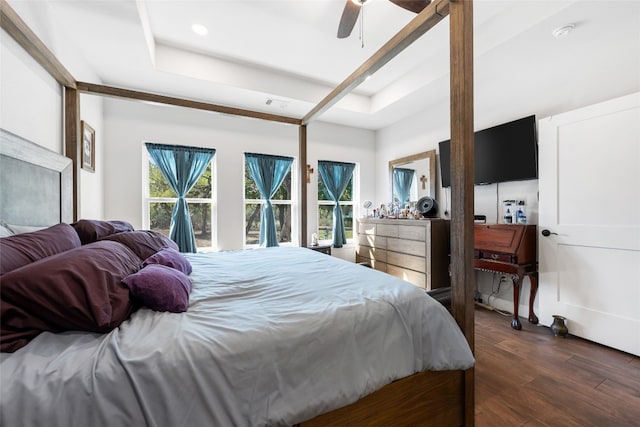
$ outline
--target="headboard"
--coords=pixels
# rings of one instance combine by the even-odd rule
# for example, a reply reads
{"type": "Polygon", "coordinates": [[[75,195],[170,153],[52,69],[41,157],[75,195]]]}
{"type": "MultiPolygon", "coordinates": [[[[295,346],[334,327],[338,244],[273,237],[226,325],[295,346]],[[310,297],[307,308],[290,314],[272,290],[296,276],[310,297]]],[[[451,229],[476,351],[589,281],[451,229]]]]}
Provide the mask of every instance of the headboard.
{"type": "Polygon", "coordinates": [[[48,226],[62,222],[73,222],[72,200],[73,182],[72,163],[70,159],[0,128],[0,219],[10,224],[34,226],[48,226]]]}

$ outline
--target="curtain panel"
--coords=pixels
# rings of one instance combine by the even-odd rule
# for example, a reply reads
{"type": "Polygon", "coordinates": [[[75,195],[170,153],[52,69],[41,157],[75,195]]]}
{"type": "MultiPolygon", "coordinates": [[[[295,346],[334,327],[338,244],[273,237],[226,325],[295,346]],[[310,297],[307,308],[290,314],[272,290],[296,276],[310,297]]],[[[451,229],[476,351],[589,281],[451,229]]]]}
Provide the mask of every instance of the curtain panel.
{"type": "Polygon", "coordinates": [[[185,197],[202,175],[215,154],[215,149],[200,148],[175,145],[166,145],[150,143],[145,143],[148,153],[156,164],[172,189],[176,194],[178,199],[172,213],[170,229],[170,237],[178,245],[180,252],[196,252],[197,248],[188,206],[185,197]]]}
{"type": "Polygon", "coordinates": [[[330,198],[334,203],[333,216],[333,246],[339,248],[346,244],[346,240],[343,215],[339,201],[347,186],[355,168],[355,164],[329,161],[318,161],[318,170],[324,182],[327,193],[326,196],[330,198]]]}
{"type": "Polygon", "coordinates": [[[245,158],[252,178],[256,184],[261,196],[266,201],[262,206],[261,215],[259,243],[261,247],[272,247],[279,246],[277,233],[275,216],[271,200],[274,195],[284,180],[292,165],[293,158],[289,157],[250,153],[245,153],[245,158]]]}
{"type": "Polygon", "coordinates": [[[394,195],[397,195],[398,199],[401,204],[401,208],[404,208],[404,204],[409,201],[411,188],[415,174],[415,170],[406,168],[393,168],[393,175],[394,195]]]}

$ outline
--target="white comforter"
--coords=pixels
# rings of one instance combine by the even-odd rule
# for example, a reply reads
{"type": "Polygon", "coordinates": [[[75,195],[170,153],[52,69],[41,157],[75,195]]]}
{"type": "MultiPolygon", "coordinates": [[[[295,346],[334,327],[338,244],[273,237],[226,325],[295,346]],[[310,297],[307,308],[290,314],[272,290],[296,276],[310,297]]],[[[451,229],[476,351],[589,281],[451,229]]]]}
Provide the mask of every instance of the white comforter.
{"type": "Polygon", "coordinates": [[[253,426],[292,425],[354,401],[396,379],[424,370],[467,369],[474,360],[461,332],[448,312],[421,290],[389,275],[302,248],[273,248],[244,251],[187,255],[195,268],[191,276],[194,285],[187,314],[158,313],[143,308],[109,335],[78,332],[59,334],[44,333],[16,353],[0,355],[0,421],[2,426],[253,426]]]}

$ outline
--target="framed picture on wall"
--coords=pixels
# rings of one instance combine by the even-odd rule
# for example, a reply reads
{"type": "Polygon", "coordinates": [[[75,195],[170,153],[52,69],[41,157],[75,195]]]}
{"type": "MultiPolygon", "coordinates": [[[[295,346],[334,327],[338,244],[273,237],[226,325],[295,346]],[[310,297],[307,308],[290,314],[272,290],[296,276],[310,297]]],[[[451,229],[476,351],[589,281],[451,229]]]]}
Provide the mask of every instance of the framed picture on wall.
{"type": "Polygon", "coordinates": [[[84,121],[81,121],[82,140],[82,144],[81,167],[86,170],[90,172],[95,172],[95,130],[88,124],[84,121]]]}

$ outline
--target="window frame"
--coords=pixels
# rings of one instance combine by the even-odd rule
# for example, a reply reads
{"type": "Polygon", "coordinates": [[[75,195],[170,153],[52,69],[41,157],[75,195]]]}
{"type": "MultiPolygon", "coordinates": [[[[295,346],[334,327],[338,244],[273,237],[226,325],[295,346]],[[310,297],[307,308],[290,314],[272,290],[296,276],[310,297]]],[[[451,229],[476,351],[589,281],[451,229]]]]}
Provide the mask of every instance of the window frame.
{"type": "MultiPolygon", "coordinates": [[[[360,185],[359,174],[360,166],[358,162],[353,162],[355,165],[352,175],[352,195],[353,197],[351,201],[339,201],[340,206],[352,206],[352,237],[346,239],[346,244],[355,244],[357,240],[356,218],[358,218],[360,193],[360,185]]],[[[320,206],[333,206],[334,202],[330,200],[321,200],[317,199],[316,220],[317,228],[319,231],[320,221],[320,206]]],[[[331,230],[331,237],[328,239],[319,239],[318,242],[324,245],[333,243],[333,230],[331,230]]],[[[316,195],[317,195],[322,177],[318,172],[316,191],[316,195]]],[[[324,161],[333,161],[326,159],[320,159],[324,161]]]]}
{"type": "MultiPolygon", "coordinates": [[[[299,200],[299,181],[297,164],[298,160],[295,156],[289,155],[266,153],[256,153],[260,154],[291,157],[293,160],[290,168],[291,180],[291,200],[283,200],[271,199],[271,205],[291,205],[291,242],[278,242],[279,246],[289,246],[293,247],[298,246],[299,236],[299,217],[298,212],[299,200]]],[[[262,204],[267,201],[264,199],[246,199],[245,177],[247,173],[247,164],[245,154],[247,153],[242,153],[242,162],[243,166],[242,173],[242,192],[243,204],[242,235],[243,249],[259,248],[261,244],[247,244],[246,230],[247,212],[246,208],[248,204],[262,204]]]]}
{"type": "MultiPolygon", "coordinates": [[[[217,169],[216,165],[218,157],[214,155],[210,163],[211,167],[211,198],[193,198],[189,197],[185,198],[186,204],[211,203],[211,216],[210,220],[211,226],[211,247],[197,247],[198,252],[218,251],[217,230],[217,169]]],[[[143,192],[142,211],[142,221],[143,229],[151,230],[150,221],[150,203],[177,203],[178,197],[150,197],[149,169],[151,160],[143,141],[142,148],[142,187],[143,192]]]]}

